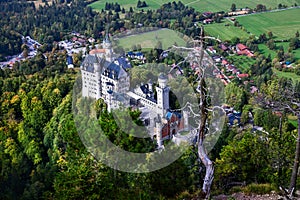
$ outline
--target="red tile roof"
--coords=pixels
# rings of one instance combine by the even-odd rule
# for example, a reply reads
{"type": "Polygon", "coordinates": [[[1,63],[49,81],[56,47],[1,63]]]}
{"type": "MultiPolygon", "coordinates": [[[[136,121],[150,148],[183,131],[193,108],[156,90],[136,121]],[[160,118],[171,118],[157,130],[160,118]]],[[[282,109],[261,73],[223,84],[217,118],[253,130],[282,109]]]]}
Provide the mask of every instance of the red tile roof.
{"type": "Polygon", "coordinates": [[[105,53],[105,49],[93,49],[88,53],[91,54],[96,54],[105,53]]]}
{"type": "Polygon", "coordinates": [[[222,64],[225,65],[229,64],[228,63],[228,61],[226,60],[222,60],[222,64]]]}
{"type": "Polygon", "coordinates": [[[236,45],[239,51],[242,51],[248,49],[248,47],[240,43],[236,45]]]}
{"type": "Polygon", "coordinates": [[[238,76],[237,74],[238,78],[245,78],[249,77],[249,74],[238,74],[238,76]]]}

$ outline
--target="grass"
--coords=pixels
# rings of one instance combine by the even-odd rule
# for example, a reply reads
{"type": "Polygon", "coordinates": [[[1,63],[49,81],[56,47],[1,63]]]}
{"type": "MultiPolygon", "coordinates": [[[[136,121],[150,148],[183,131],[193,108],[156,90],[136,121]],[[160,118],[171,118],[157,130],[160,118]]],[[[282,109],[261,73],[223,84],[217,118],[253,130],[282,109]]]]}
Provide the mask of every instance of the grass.
{"type": "MultiPolygon", "coordinates": [[[[206,11],[218,12],[219,11],[230,11],[230,10],[232,3],[235,3],[237,8],[243,8],[247,7],[251,8],[255,8],[257,4],[262,4],[266,5],[267,8],[277,8],[279,2],[276,0],[264,1],[258,0],[246,1],[226,0],[198,0],[191,3],[187,5],[193,7],[197,10],[201,12],[206,11]]],[[[300,0],[281,0],[280,3],[290,6],[294,5],[295,3],[300,4],[300,0]]],[[[185,2],[184,0],[181,2],[185,2]]]]}
{"type": "MultiPolygon", "coordinates": [[[[278,47],[274,50],[270,50],[265,44],[259,44],[258,47],[260,51],[260,53],[265,54],[263,55],[268,56],[270,54],[272,59],[275,58],[277,53],[276,52],[279,46],[283,46],[284,50],[284,52],[288,52],[289,46],[289,42],[279,42],[281,43],[276,43],[276,47],[278,47]]],[[[300,60],[300,48],[297,49],[292,51],[294,55],[295,60],[300,60]]]]}
{"type": "Polygon", "coordinates": [[[185,40],[178,35],[177,32],[169,29],[159,29],[159,30],[148,32],[143,33],[129,36],[118,39],[118,46],[120,46],[124,48],[125,49],[130,49],[134,45],[140,44],[143,49],[153,49],[156,45],[158,41],[162,41],[162,49],[166,49],[172,46],[175,42],[180,46],[186,46],[186,44],[185,40]]]}
{"type": "Polygon", "coordinates": [[[143,10],[152,9],[157,9],[165,2],[161,0],[146,0],[148,7],[142,8],[136,8],[138,0],[121,0],[123,1],[115,0],[99,0],[101,1],[97,1],[89,5],[89,7],[90,5],[93,9],[101,11],[100,10],[105,8],[106,1],[107,2],[112,3],[116,3],[120,4],[121,7],[123,7],[128,11],[131,6],[134,9],[140,9],[138,10],[145,9],[143,10]]]}
{"type": "Polygon", "coordinates": [[[298,123],[297,120],[292,120],[288,119],[288,120],[296,129],[298,127],[298,123]]]}
{"type": "Polygon", "coordinates": [[[266,55],[264,56],[268,56],[270,53],[272,60],[275,56],[276,58],[276,50],[271,50],[264,44],[258,44],[258,46],[260,53],[266,55]]]}
{"type": "Polygon", "coordinates": [[[289,115],[288,115],[287,119],[288,117],[288,122],[290,122],[296,129],[298,126],[297,116],[289,115]]]}
{"type": "Polygon", "coordinates": [[[225,20],[225,22],[223,23],[216,23],[205,25],[205,32],[206,32],[210,35],[218,38],[222,40],[223,41],[229,41],[233,39],[231,38],[238,37],[242,39],[246,39],[249,38],[249,34],[245,31],[237,27],[233,26],[233,25],[229,20],[225,20]],[[225,24],[228,24],[228,26],[225,26],[225,24]]]}
{"type": "Polygon", "coordinates": [[[300,31],[300,8],[291,9],[277,12],[271,12],[256,14],[248,16],[242,16],[237,18],[238,22],[244,27],[251,33],[258,36],[263,33],[267,33],[268,31],[272,31],[273,35],[274,35],[276,40],[281,39],[289,39],[295,36],[295,32],[300,31]]]}
{"type": "MultiPolygon", "coordinates": [[[[255,8],[257,4],[262,4],[266,5],[267,9],[272,8],[272,9],[277,8],[278,4],[279,3],[289,6],[291,6],[295,4],[295,3],[300,4],[300,0],[280,0],[280,2],[276,0],[265,1],[263,2],[260,0],[245,1],[227,0],[181,0],[181,2],[185,4],[187,6],[195,8],[198,11],[202,12],[209,11],[213,12],[224,11],[230,11],[230,10],[232,3],[235,3],[237,8],[243,8],[247,7],[251,8],[255,8]]],[[[100,10],[104,8],[106,2],[114,3],[117,2],[123,7],[127,10],[131,7],[135,9],[137,4],[137,0],[124,0],[120,1],[116,0],[100,0],[91,4],[90,5],[93,9],[100,10]]],[[[173,2],[175,0],[146,0],[148,7],[143,10],[150,9],[155,9],[159,8],[162,4],[169,2],[173,2]]]]}
{"type": "Polygon", "coordinates": [[[299,81],[300,81],[300,76],[299,76],[292,72],[286,72],[280,71],[274,68],[272,69],[273,71],[278,77],[291,78],[294,82],[299,81]]]}
{"type": "Polygon", "coordinates": [[[229,60],[239,69],[244,73],[245,73],[250,69],[251,65],[255,63],[255,59],[250,58],[246,56],[241,56],[236,55],[229,57],[228,61],[229,60]]]}

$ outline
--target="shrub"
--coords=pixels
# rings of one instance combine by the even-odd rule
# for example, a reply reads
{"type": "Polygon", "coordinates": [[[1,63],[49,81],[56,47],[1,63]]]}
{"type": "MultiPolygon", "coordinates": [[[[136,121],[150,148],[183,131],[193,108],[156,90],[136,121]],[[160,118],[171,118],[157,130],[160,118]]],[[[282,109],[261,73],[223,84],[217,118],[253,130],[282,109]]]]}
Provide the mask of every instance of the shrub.
{"type": "Polygon", "coordinates": [[[265,194],[272,193],[270,192],[276,190],[276,187],[272,185],[267,183],[265,184],[257,184],[253,183],[251,184],[246,186],[242,188],[242,191],[246,194],[265,194]]]}

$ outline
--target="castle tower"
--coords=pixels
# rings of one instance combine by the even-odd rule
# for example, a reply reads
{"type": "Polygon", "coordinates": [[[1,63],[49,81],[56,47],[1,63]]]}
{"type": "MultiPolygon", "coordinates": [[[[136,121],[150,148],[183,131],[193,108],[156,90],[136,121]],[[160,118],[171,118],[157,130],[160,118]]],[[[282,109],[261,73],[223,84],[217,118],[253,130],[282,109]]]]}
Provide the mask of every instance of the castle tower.
{"type": "Polygon", "coordinates": [[[159,115],[158,114],[154,121],[155,127],[155,133],[157,141],[158,149],[159,149],[163,148],[162,133],[162,124],[161,119],[159,115]]]}
{"type": "Polygon", "coordinates": [[[184,125],[184,129],[188,130],[189,128],[188,119],[188,115],[189,115],[187,111],[185,110],[183,110],[183,115],[184,125]]]}
{"type": "Polygon", "coordinates": [[[153,83],[151,79],[148,81],[148,87],[150,92],[153,92],[153,83]]]}
{"type": "Polygon", "coordinates": [[[94,63],[94,70],[96,77],[95,75],[96,79],[96,99],[97,99],[101,98],[102,93],[101,88],[102,90],[101,77],[101,68],[102,70],[100,63],[98,62],[96,63],[94,63]]]}
{"type": "Polygon", "coordinates": [[[160,74],[158,78],[158,84],[160,84],[156,87],[157,95],[157,113],[161,114],[163,116],[166,112],[167,109],[169,109],[169,90],[170,90],[168,86],[167,85],[168,80],[166,76],[162,74],[160,74]]]}
{"type": "Polygon", "coordinates": [[[110,42],[108,34],[107,32],[105,39],[103,41],[102,46],[104,50],[105,48],[105,57],[108,62],[112,62],[113,61],[112,57],[113,55],[113,51],[111,41],[110,42]]]}
{"type": "Polygon", "coordinates": [[[111,112],[112,108],[112,95],[113,91],[111,89],[106,92],[108,92],[108,96],[107,109],[108,112],[111,112]]]}

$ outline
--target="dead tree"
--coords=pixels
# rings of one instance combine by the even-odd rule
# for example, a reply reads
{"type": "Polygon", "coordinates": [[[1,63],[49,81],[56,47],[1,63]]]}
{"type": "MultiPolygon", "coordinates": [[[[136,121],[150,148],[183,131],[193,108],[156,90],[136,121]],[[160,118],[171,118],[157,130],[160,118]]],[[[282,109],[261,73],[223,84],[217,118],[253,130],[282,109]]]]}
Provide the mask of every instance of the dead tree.
{"type": "MultiPolygon", "coordinates": [[[[199,94],[199,114],[200,120],[198,121],[198,125],[196,137],[197,139],[195,144],[197,151],[197,155],[206,168],[205,175],[202,188],[203,196],[205,199],[209,199],[210,195],[210,191],[212,183],[214,176],[214,168],[213,163],[208,156],[205,147],[205,137],[208,131],[208,121],[209,111],[213,110],[209,106],[208,100],[209,96],[208,91],[206,80],[206,68],[204,65],[203,61],[206,55],[205,56],[204,43],[204,39],[211,39],[219,41],[218,39],[211,37],[204,36],[204,31],[202,26],[201,29],[201,33],[197,40],[195,39],[191,41],[195,46],[190,48],[188,47],[179,47],[173,46],[172,49],[176,51],[177,50],[181,50],[189,53],[183,62],[190,61],[197,63],[199,67],[199,71],[197,79],[197,91],[199,94]]],[[[213,71],[214,64],[209,66],[213,71]]]]}

